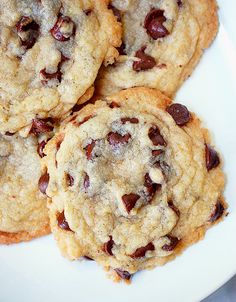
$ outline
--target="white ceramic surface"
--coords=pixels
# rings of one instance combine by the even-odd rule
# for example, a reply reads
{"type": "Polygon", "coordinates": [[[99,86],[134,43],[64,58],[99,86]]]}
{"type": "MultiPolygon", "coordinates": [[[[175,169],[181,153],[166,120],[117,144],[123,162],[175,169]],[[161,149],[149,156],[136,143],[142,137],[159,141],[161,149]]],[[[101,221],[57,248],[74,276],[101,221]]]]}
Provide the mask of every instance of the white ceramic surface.
{"type": "Polygon", "coordinates": [[[0,301],[7,302],[26,302],[30,301],[37,302],[45,301],[58,302],[111,302],[130,301],[192,302],[199,301],[215,290],[236,273],[236,178],[236,14],[236,0],[219,0],[221,25],[217,39],[212,46],[206,53],[193,75],[184,85],[177,95],[176,100],[187,105],[189,109],[196,112],[203,120],[206,126],[212,130],[216,144],[223,154],[228,181],[225,196],[230,206],[229,210],[230,214],[224,222],[213,228],[208,232],[204,240],[186,250],[182,256],[163,267],[139,273],[134,276],[132,285],[128,286],[122,283],[116,284],[107,279],[102,269],[92,262],[69,262],[61,257],[55,243],[50,236],[19,245],[5,246],[0,246],[0,301]]]}

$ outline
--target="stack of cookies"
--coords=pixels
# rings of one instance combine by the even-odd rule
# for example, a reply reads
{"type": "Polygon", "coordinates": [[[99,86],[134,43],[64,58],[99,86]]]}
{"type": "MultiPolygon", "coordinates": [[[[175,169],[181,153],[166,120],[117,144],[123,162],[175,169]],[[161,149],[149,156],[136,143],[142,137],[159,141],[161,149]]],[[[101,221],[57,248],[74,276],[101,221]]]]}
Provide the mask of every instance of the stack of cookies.
{"type": "Polygon", "coordinates": [[[174,258],[188,246],[203,238],[207,229],[224,218],[227,206],[223,197],[225,178],[220,157],[215,148],[208,131],[202,127],[200,119],[183,105],[172,101],[179,87],[189,77],[205,49],[210,45],[216,34],[218,27],[217,6],[214,0],[187,0],[40,0],[1,0],[0,5],[0,209],[0,243],[6,244],[29,240],[52,232],[63,255],[70,259],[91,259],[106,267],[115,280],[129,280],[136,271],[162,265],[174,258]]]}

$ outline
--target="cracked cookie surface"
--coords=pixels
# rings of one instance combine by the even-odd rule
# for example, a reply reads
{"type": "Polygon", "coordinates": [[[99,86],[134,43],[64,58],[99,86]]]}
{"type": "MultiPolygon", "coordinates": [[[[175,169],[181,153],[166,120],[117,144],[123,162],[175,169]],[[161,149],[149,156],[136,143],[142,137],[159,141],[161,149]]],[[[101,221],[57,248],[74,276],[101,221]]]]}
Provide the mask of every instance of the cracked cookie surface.
{"type": "Polygon", "coordinates": [[[156,90],[145,88],[134,88],[125,90],[102,101],[98,101],[93,105],[88,105],[67,120],[56,135],[47,144],[44,151],[46,155],[43,159],[43,176],[47,175],[46,193],[53,200],[49,202],[51,227],[63,255],[71,259],[77,259],[84,256],[94,259],[101,265],[112,268],[122,279],[127,279],[138,270],[150,268],[163,264],[172,259],[188,245],[202,238],[207,228],[223,217],[226,206],[222,194],[224,187],[224,175],[222,171],[220,157],[213,147],[206,129],[201,128],[201,124],[197,117],[181,104],[172,104],[171,100],[156,90]]]}
{"type": "Polygon", "coordinates": [[[0,243],[7,244],[30,240],[36,237],[48,234],[50,230],[47,206],[47,198],[38,189],[38,182],[41,175],[40,156],[44,156],[43,151],[43,141],[39,144],[35,137],[22,138],[16,135],[0,135],[0,243]]]}
{"type": "Polygon", "coordinates": [[[104,66],[100,71],[96,85],[97,93],[101,95],[110,95],[122,89],[138,86],[146,86],[159,89],[168,96],[173,96],[181,85],[185,79],[189,77],[200,58],[203,52],[211,43],[215,36],[218,29],[217,4],[214,0],[201,0],[197,2],[193,0],[184,0],[180,1],[174,0],[129,0],[125,1],[113,0],[112,4],[123,26],[123,46],[119,48],[120,54],[115,64],[106,68],[104,66]]]}
{"type": "Polygon", "coordinates": [[[108,0],[93,0],[79,1],[57,0],[53,1],[47,0],[38,1],[22,0],[2,0],[0,4],[0,131],[3,135],[6,131],[15,132],[27,125],[36,117],[41,118],[60,118],[71,109],[93,84],[103,60],[107,63],[112,62],[119,52],[114,48],[120,46],[121,27],[112,12],[108,7],[108,0]]]}

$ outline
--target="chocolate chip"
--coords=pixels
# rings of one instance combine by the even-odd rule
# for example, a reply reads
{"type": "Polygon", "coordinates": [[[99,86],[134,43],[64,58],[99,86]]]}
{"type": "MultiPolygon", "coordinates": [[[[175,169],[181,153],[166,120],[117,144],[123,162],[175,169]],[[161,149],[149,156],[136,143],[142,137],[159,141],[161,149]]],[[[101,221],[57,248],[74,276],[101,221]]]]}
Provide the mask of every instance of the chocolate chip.
{"type": "Polygon", "coordinates": [[[214,222],[218,220],[223,214],[225,209],[224,208],[224,207],[221,202],[222,201],[217,201],[217,203],[216,203],[214,211],[211,216],[209,220],[210,222],[214,222]]]}
{"type": "Polygon", "coordinates": [[[39,178],[38,184],[39,190],[42,192],[40,193],[46,194],[47,186],[48,188],[49,179],[49,175],[47,172],[45,173],[39,178]]]}
{"type": "Polygon", "coordinates": [[[191,115],[186,106],[176,103],[171,105],[166,109],[169,114],[171,115],[175,122],[178,126],[183,126],[187,124],[190,120],[191,119],[191,115]]]}
{"type": "Polygon", "coordinates": [[[147,193],[146,191],[146,193],[147,201],[150,202],[153,198],[157,190],[161,189],[161,184],[154,183],[151,179],[148,172],[147,174],[146,172],[145,177],[144,185],[146,188],[147,193]]]}
{"type": "Polygon", "coordinates": [[[86,151],[86,156],[88,160],[91,160],[93,156],[93,150],[95,146],[96,142],[95,140],[91,140],[93,141],[84,148],[86,151]]]}
{"type": "Polygon", "coordinates": [[[119,45],[121,46],[117,48],[117,49],[119,53],[119,55],[126,55],[126,49],[125,51],[126,47],[126,46],[124,42],[121,43],[123,44],[119,45]]]}
{"type": "Polygon", "coordinates": [[[157,150],[152,150],[152,156],[154,156],[155,157],[160,155],[163,154],[164,151],[161,149],[157,150]]]}
{"type": "Polygon", "coordinates": [[[114,269],[114,270],[120,278],[121,278],[125,280],[130,280],[131,276],[131,274],[127,271],[122,270],[118,268],[114,269]]]}
{"type": "Polygon", "coordinates": [[[220,164],[220,160],[217,152],[208,144],[206,144],[205,147],[206,166],[208,171],[209,171],[214,168],[215,168],[220,164]]]}
{"type": "Polygon", "coordinates": [[[42,69],[40,72],[40,74],[42,78],[41,83],[42,81],[42,84],[46,85],[48,82],[49,81],[53,79],[58,80],[60,83],[61,81],[62,75],[61,68],[63,63],[69,60],[69,58],[68,58],[61,53],[61,60],[58,65],[57,67],[57,71],[53,73],[50,73],[46,72],[46,68],[42,69]]]}
{"type": "Polygon", "coordinates": [[[53,126],[51,124],[51,120],[49,119],[40,119],[37,118],[33,119],[31,128],[29,133],[32,134],[34,134],[36,136],[40,135],[42,133],[51,132],[53,130],[53,126]]]}
{"type": "Polygon", "coordinates": [[[62,74],[60,70],[55,71],[57,72],[52,73],[48,73],[46,72],[46,68],[45,68],[40,71],[40,75],[42,76],[43,80],[40,81],[44,84],[47,84],[49,80],[50,80],[54,79],[59,81],[60,82],[61,82],[61,78],[62,74]]]}
{"type": "Polygon", "coordinates": [[[17,23],[16,25],[16,29],[21,41],[22,46],[23,46],[27,49],[28,49],[32,48],[36,41],[39,35],[39,26],[32,18],[27,16],[23,16],[17,23]]]}
{"type": "Polygon", "coordinates": [[[147,251],[154,251],[155,249],[155,247],[152,242],[151,242],[146,245],[146,246],[138,248],[134,253],[130,255],[130,257],[136,259],[134,258],[139,258],[144,257],[147,251]]]}
{"type": "Polygon", "coordinates": [[[120,106],[120,105],[113,101],[112,101],[109,106],[109,107],[113,109],[114,108],[119,108],[120,106]]]}
{"type": "Polygon", "coordinates": [[[180,216],[180,212],[176,206],[174,205],[172,201],[168,201],[168,206],[175,212],[177,216],[180,216]]]}
{"type": "Polygon", "coordinates": [[[47,143],[48,142],[44,140],[42,141],[38,144],[37,151],[40,157],[43,158],[45,155],[43,151],[47,143]]]}
{"type": "Polygon", "coordinates": [[[166,251],[173,251],[179,242],[179,239],[175,237],[169,235],[165,236],[170,240],[170,243],[168,244],[164,244],[162,247],[163,250],[166,251]]]}
{"type": "Polygon", "coordinates": [[[155,40],[166,37],[168,34],[169,36],[169,32],[167,29],[163,24],[166,20],[166,18],[164,15],[164,10],[156,9],[154,8],[150,10],[150,11],[147,15],[144,22],[144,28],[146,28],[148,34],[155,40]]]}
{"type": "Polygon", "coordinates": [[[57,40],[62,42],[67,41],[71,38],[70,37],[74,35],[75,33],[75,25],[73,21],[72,21],[70,17],[59,14],[58,18],[54,26],[50,31],[52,36],[57,40]]]}
{"type": "Polygon", "coordinates": [[[177,0],[177,4],[180,9],[183,5],[183,4],[181,0],[177,0]]]}
{"type": "Polygon", "coordinates": [[[116,132],[110,132],[109,134],[108,132],[108,137],[107,139],[110,145],[115,146],[121,144],[123,144],[128,143],[128,142],[131,137],[132,136],[128,133],[122,136],[122,135],[116,132]]]}
{"type": "Polygon", "coordinates": [[[17,32],[23,32],[27,31],[31,29],[34,30],[38,30],[39,26],[31,17],[27,16],[22,16],[20,20],[17,22],[16,26],[17,32]]]}
{"type": "Polygon", "coordinates": [[[90,184],[90,179],[87,173],[86,174],[84,180],[84,185],[83,183],[84,187],[86,193],[88,188],[89,188],[90,184]]]}
{"type": "Polygon", "coordinates": [[[119,10],[115,7],[113,5],[109,4],[108,7],[108,8],[112,10],[114,15],[117,17],[117,21],[120,22],[121,22],[122,18],[120,10],[119,10]]]}
{"type": "Polygon", "coordinates": [[[113,256],[111,255],[113,255],[112,248],[113,248],[114,242],[111,235],[110,237],[109,235],[110,240],[105,243],[104,243],[103,247],[103,251],[109,255],[113,256]]]}
{"type": "Polygon", "coordinates": [[[6,136],[12,136],[16,133],[14,133],[7,131],[5,133],[6,136]]]}
{"type": "Polygon", "coordinates": [[[64,210],[61,214],[60,212],[57,217],[58,225],[61,229],[68,231],[72,231],[71,230],[67,221],[66,220],[64,213],[64,210]]]}
{"type": "Polygon", "coordinates": [[[138,194],[130,193],[131,194],[126,194],[122,196],[122,200],[125,206],[127,212],[129,213],[134,207],[136,203],[140,197],[138,194]]]}
{"type": "Polygon", "coordinates": [[[148,135],[154,146],[159,146],[157,145],[166,146],[166,143],[163,137],[160,133],[160,131],[158,127],[156,126],[152,126],[149,130],[148,135]]]}
{"type": "Polygon", "coordinates": [[[93,9],[86,9],[82,11],[88,16],[91,14],[92,10],[93,9]]]}
{"type": "Polygon", "coordinates": [[[71,187],[72,186],[74,185],[74,178],[68,173],[67,172],[66,177],[67,185],[71,187]]]}
{"type": "Polygon", "coordinates": [[[156,63],[155,59],[151,56],[146,54],[145,51],[146,47],[144,46],[135,53],[135,57],[139,58],[139,60],[134,62],[133,65],[133,69],[138,72],[140,71],[152,69],[156,64],[156,63]]]}
{"type": "Polygon", "coordinates": [[[121,123],[124,124],[128,122],[135,124],[139,123],[139,120],[136,118],[130,118],[126,117],[128,118],[121,118],[121,123]]]}

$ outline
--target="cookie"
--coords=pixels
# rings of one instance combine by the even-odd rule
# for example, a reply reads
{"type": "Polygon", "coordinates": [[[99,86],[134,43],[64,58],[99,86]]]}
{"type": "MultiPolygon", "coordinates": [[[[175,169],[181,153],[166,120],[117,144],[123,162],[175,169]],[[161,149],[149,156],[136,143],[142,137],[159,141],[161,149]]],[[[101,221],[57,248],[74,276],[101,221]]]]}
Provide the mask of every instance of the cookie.
{"type": "Polygon", "coordinates": [[[40,156],[44,156],[43,149],[46,142],[42,140],[38,145],[38,140],[34,137],[22,138],[16,135],[11,136],[9,132],[8,135],[0,135],[0,243],[8,244],[23,241],[27,241],[40,236],[48,234],[50,230],[47,206],[47,197],[38,190],[38,182],[41,175],[40,156]]]}
{"type": "Polygon", "coordinates": [[[96,83],[97,93],[105,96],[113,94],[121,89],[139,86],[146,86],[159,89],[165,94],[170,97],[174,95],[185,79],[189,77],[204,51],[210,45],[216,34],[218,27],[217,6],[215,0],[201,0],[197,2],[193,0],[164,0],[160,1],[152,0],[139,0],[129,1],[113,0],[112,5],[123,25],[123,44],[119,49],[120,55],[115,64],[106,68],[102,68],[100,72],[96,83]]]}
{"type": "Polygon", "coordinates": [[[60,118],[71,109],[93,84],[102,62],[112,63],[118,55],[116,48],[121,44],[121,25],[108,7],[108,0],[93,0],[79,1],[57,0],[53,1],[47,0],[40,1],[36,0],[2,0],[0,4],[0,131],[3,135],[7,131],[14,132],[31,123],[34,118],[60,118]]]}
{"type": "Polygon", "coordinates": [[[206,230],[224,216],[226,206],[222,194],[224,187],[224,176],[219,155],[214,149],[207,130],[202,128],[199,119],[184,106],[180,104],[172,104],[170,99],[156,90],[141,87],[124,90],[92,105],[88,105],[67,120],[53,139],[48,142],[44,151],[46,155],[43,159],[43,177],[47,176],[47,195],[52,199],[49,205],[51,227],[63,255],[73,260],[85,256],[93,259],[103,266],[112,268],[122,279],[130,279],[131,275],[139,270],[152,268],[163,264],[172,259],[190,244],[202,238],[206,230]]]}

